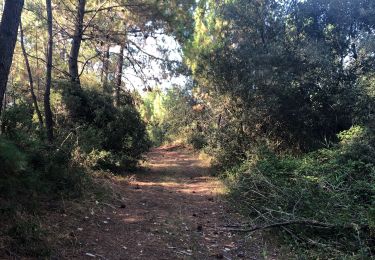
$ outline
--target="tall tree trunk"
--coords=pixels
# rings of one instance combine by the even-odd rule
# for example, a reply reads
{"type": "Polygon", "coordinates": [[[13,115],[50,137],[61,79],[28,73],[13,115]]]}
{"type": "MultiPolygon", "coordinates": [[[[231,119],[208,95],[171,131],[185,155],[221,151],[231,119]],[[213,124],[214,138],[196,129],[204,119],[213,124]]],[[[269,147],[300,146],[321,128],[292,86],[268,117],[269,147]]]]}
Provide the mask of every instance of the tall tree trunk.
{"type": "Polygon", "coordinates": [[[24,0],[6,0],[0,26],[0,116],[2,109],[3,101],[6,90],[8,79],[13,57],[15,45],[16,45],[17,36],[20,20],[21,15],[24,3],[24,0]]]}
{"type": "Polygon", "coordinates": [[[120,105],[120,93],[122,82],[122,76],[124,61],[124,45],[122,44],[120,48],[120,52],[118,61],[117,65],[116,78],[116,84],[114,92],[114,106],[117,107],[120,105]]]}
{"type": "Polygon", "coordinates": [[[34,91],[34,83],[31,70],[29,61],[24,42],[24,34],[22,24],[22,20],[20,23],[20,35],[21,47],[24,58],[27,71],[28,75],[30,88],[30,92],[32,99],[35,111],[37,115],[39,123],[40,129],[41,131],[43,128],[43,120],[41,112],[38,105],[37,98],[34,91]]]}
{"type": "MultiPolygon", "coordinates": [[[[4,112],[6,110],[7,102],[7,93],[4,94],[3,104],[4,102],[3,108],[4,112]]],[[[0,134],[4,134],[5,132],[5,125],[3,122],[0,127],[0,134]]],[[[0,114],[1,120],[2,123],[3,121],[4,114],[0,114]]]]}
{"type": "Polygon", "coordinates": [[[40,88],[41,75],[40,72],[39,59],[38,36],[38,30],[35,30],[36,34],[35,35],[35,47],[36,61],[36,69],[37,87],[37,97],[40,98],[41,98],[40,93],[41,93],[40,88]]]}
{"type": "Polygon", "coordinates": [[[85,12],[86,0],[78,0],[78,5],[76,19],[75,24],[75,28],[70,52],[69,63],[69,71],[71,79],[71,82],[79,87],[80,87],[80,82],[78,68],[78,59],[82,40],[83,36],[83,24],[85,12]]]}
{"type": "Polygon", "coordinates": [[[105,48],[105,54],[103,62],[102,74],[102,78],[103,88],[104,92],[110,92],[110,90],[108,90],[108,77],[109,72],[110,52],[110,46],[108,43],[105,48]]]}
{"type": "Polygon", "coordinates": [[[51,0],[46,0],[47,15],[48,33],[48,44],[47,55],[46,78],[46,83],[44,99],[44,103],[45,117],[46,123],[47,137],[49,142],[52,143],[54,138],[53,135],[53,117],[51,109],[50,100],[50,93],[52,78],[52,64],[53,46],[53,42],[52,19],[52,11],[51,0]]]}

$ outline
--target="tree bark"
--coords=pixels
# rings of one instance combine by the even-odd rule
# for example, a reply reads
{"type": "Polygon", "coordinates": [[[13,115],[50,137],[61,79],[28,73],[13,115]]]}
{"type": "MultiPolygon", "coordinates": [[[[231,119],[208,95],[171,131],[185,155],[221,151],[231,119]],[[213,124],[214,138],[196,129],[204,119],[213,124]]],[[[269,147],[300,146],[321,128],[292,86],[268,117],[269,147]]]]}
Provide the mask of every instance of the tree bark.
{"type": "Polygon", "coordinates": [[[16,43],[17,39],[17,35],[22,11],[24,3],[24,0],[6,0],[0,26],[0,116],[2,109],[3,101],[6,90],[8,79],[9,74],[13,58],[14,50],[16,43]]]}
{"type": "Polygon", "coordinates": [[[24,34],[22,24],[22,20],[20,23],[20,37],[21,47],[24,58],[27,71],[29,80],[30,93],[32,98],[33,105],[38,118],[40,129],[41,131],[43,128],[43,120],[41,112],[38,105],[37,98],[34,91],[34,83],[32,74],[29,61],[24,42],[24,34]]]}
{"type": "Polygon", "coordinates": [[[122,82],[122,76],[124,61],[124,45],[122,44],[120,48],[120,52],[117,65],[116,76],[116,83],[114,93],[113,92],[114,98],[114,105],[115,107],[119,107],[120,103],[120,93],[122,82]]]}
{"type": "Polygon", "coordinates": [[[71,82],[79,87],[80,87],[80,81],[78,67],[78,59],[81,45],[83,36],[83,24],[85,12],[86,0],[78,0],[78,5],[76,19],[75,24],[75,28],[70,52],[69,63],[69,72],[71,80],[71,82]]]}
{"type": "Polygon", "coordinates": [[[50,143],[52,143],[54,138],[53,133],[53,117],[51,109],[50,100],[50,94],[52,78],[52,65],[53,45],[52,16],[52,11],[51,0],[46,0],[47,17],[48,31],[48,45],[47,54],[46,77],[46,83],[44,99],[44,105],[46,125],[47,134],[47,138],[50,143]]]}
{"type": "Polygon", "coordinates": [[[103,88],[104,92],[110,92],[110,90],[108,90],[108,80],[110,57],[110,44],[106,45],[105,55],[104,57],[102,71],[102,78],[103,88]]]}
{"type": "Polygon", "coordinates": [[[35,47],[36,63],[36,67],[37,89],[37,97],[40,98],[41,98],[40,93],[41,93],[40,88],[40,81],[41,76],[39,63],[39,59],[38,36],[38,30],[35,30],[35,47]]]}
{"type": "MultiPolygon", "coordinates": [[[[7,100],[7,93],[4,94],[4,99],[3,103],[4,103],[3,109],[4,111],[6,110],[7,100]]],[[[3,122],[0,127],[0,134],[4,134],[5,132],[5,123],[4,125],[3,122]]],[[[3,121],[4,117],[4,114],[2,114],[1,116],[0,114],[1,118],[2,123],[3,121]]]]}

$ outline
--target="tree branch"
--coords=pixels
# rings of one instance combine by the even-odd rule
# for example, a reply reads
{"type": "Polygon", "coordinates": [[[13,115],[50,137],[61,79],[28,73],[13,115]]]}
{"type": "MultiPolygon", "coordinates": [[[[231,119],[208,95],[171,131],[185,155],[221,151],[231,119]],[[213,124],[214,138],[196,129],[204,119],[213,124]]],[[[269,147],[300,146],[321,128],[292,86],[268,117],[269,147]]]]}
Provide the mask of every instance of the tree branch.
{"type": "Polygon", "coordinates": [[[329,223],[325,223],[312,220],[297,220],[293,221],[289,221],[277,223],[272,224],[263,226],[255,226],[251,228],[247,229],[243,229],[229,228],[225,230],[229,231],[246,232],[253,232],[259,230],[267,229],[272,228],[281,227],[293,225],[305,225],[318,227],[323,228],[332,228],[337,227],[334,225],[329,223]]]}

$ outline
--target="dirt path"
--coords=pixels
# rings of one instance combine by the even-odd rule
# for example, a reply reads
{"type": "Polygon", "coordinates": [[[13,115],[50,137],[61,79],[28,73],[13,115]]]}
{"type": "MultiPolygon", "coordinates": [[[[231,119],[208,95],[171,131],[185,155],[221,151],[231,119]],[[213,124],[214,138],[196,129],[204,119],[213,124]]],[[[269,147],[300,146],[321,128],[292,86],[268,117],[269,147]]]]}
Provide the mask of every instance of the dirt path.
{"type": "Polygon", "coordinates": [[[101,207],[92,208],[87,214],[79,216],[75,222],[70,224],[72,246],[63,253],[64,257],[71,259],[218,259],[278,259],[276,250],[271,246],[267,246],[261,235],[246,239],[240,235],[224,231],[223,226],[233,223],[241,223],[241,218],[230,211],[220,197],[224,191],[223,186],[219,180],[209,176],[207,166],[192,151],[173,148],[159,148],[152,151],[148,154],[147,168],[143,171],[133,175],[130,182],[112,181],[111,185],[119,200],[101,207]]]}

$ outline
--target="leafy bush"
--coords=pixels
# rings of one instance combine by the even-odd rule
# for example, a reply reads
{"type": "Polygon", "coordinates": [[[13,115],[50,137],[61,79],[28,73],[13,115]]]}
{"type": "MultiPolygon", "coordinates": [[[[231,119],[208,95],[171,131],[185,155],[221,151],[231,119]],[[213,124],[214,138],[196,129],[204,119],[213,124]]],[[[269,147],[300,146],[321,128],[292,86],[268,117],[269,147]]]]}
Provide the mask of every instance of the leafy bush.
{"type": "Polygon", "coordinates": [[[1,138],[0,141],[0,158],[3,162],[0,167],[1,174],[0,175],[0,196],[14,199],[15,200],[28,198],[24,205],[29,204],[34,204],[33,197],[36,203],[38,196],[48,194],[51,198],[58,197],[62,195],[75,197],[80,195],[83,191],[88,179],[83,170],[79,167],[70,161],[70,154],[56,148],[43,145],[35,140],[18,140],[18,143],[1,138]]]}
{"type": "Polygon", "coordinates": [[[27,162],[26,161],[26,157],[14,144],[9,141],[4,139],[5,138],[0,138],[0,162],[1,160],[0,169],[0,175],[7,175],[5,176],[15,175],[24,170],[26,166],[27,162]]]}
{"type": "Polygon", "coordinates": [[[66,113],[60,113],[58,121],[65,125],[64,134],[62,135],[71,136],[65,144],[68,150],[74,151],[74,157],[82,166],[91,166],[96,168],[121,169],[134,169],[137,165],[143,154],[150,147],[145,125],[132,102],[127,103],[117,108],[112,105],[111,97],[97,91],[88,89],[78,89],[64,84],[63,87],[59,92],[62,98],[54,105],[57,107],[66,107],[66,113]]]}
{"type": "Polygon", "coordinates": [[[203,133],[199,133],[193,132],[188,137],[187,142],[192,145],[194,149],[199,150],[203,149],[207,144],[207,142],[204,134],[203,133]]]}
{"type": "Polygon", "coordinates": [[[165,124],[152,123],[148,123],[150,124],[147,124],[147,131],[149,135],[151,141],[154,146],[159,146],[166,142],[168,138],[167,137],[167,128],[165,124]]]}
{"type": "Polygon", "coordinates": [[[201,149],[207,145],[206,137],[203,130],[204,126],[201,121],[206,119],[207,114],[203,105],[197,103],[197,100],[188,89],[171,88],[164,92],[159,90],[150,93],[143,98],[143,103],[141,107],[142,116],[147,123],[147,129],[153,145],[159,145],[170,142],[180,142],[192,145],[195,149],[201,149]]]}
{"type": "Polygon", "coordinates": [[[7,108],[4,112],[2,120],[2,128],[3,132],[7,134],[7,136],[11,136],[13,139],[18,137],[17,135],[33,130],[33,123],[32,119],[33,119],[32,107],[28,104],[20,100],[20,103],[14,104],[10,107],[7,108]]]}
{"type": "MultiPolygon", "coordinates": [[[[84,191],[89,181],[84,168],[134,169],[149,145],[145,126],[133,104],[130,96],[126,98],[127,103],[118,108],[114,107],[111,98],[95,90],[81,90],[62,82],[52,94],[52,102],[55,119],[55,144],[47,144],[39,134],[37,122],[32,121],[32,107],[26,103],[20,102],[8,107],[3,114],[2,128],[3,134],[0,140],[0,197],[17,200],[25,207],[34,207],[39,197],[47,194],[52,198],[64,196],[73,197],[80,196],[84,191]]],[[[18,201],[13,204],[18,205],[18,201]]]]}
{"type": "MultiPolygon", "coordinates": [[[[331,254],[335,257],[342,257],[354,252],[357,257],[368,257],[374,254],[375,210],[375,156],[374,135],[368,130],[355,127],[350,130],[340,134],[341,143],[329,149],[322,149],[300,157],[278,156],[266,149],[261,149],[241,165],[227,172],[226,176],[231,186],[231,198],[237,202],[241,202],[242,210],[255,219],[262,220],[252,224],[264,226],[271,225],[277,223],[286,223],[280,226],[282,231],[300,244],[305,244],[307,248],[320,247],[324,256],[331,254]]],[[[319,251],[311,251],[312,257],[319,257],[319,251]]]]}
{"type": "Polygon", "coordinates": [[[145,121],[147,125],[147,131],[151,141],[154,146],[158,146],[162,144],[166,141],[167,137],[167,126],[165,120],[164,121],[166,111],[164,106],[166,95],[157,89],[156,91],[150,92],[142,98],[142,104],[140,108],[142,117],[145,121]]]}
{"type": "Polygon", "coordinates": [[[225,170],[235,166],[241,163],[246,157],[246,152],[252,147],[249,143],[249,139],[241,135],[239,135],[236,129],[238,126],[237,122],[229,122],[226,126],[219,128],[210,128],[210,134],[206,134],[207,141],[207,145],[205,148],[206,153],[207,153],[213,157],[213,166],[221,170],[225,170]]]}
{"type": "Polygon", "coordinates": [[[10,247],[15,254],[20,255],[31,257],[45,258],[50,256],[51,252],[50,246],[46,238],[46,235],[37,219],[34,217],[17,216],[13,224],[9,229],[6,234],[13,238],[12,239],[10,247]]]}
{"type": "Polygon", "coordinates": [[[63,198],[70,199],[80,197],[85,193],[92,183],[87,173],[89,169],[105,168],[114,170],[135,168],[149,146],[145,125],[142,120],[132,101],[131,96],[124,98],[121,106],[117,108],[113,106],[111,97],[94,90],[72,88],[69,84],[60,83],[59,88],[55,89],[51,97],[54,116],[55,139],[53,144],[47,143],[39,131],[39,126],[32,118],[32,107],[25,103],[14,104],[6,109],[3,115],[2,126],[2,134],[0,141],[0,219],[5,220],[17,218],[22,212],[22,216],[14,222],[2,221],[2,228],[8,229],[6,235],[10,242],[9,246],[14,252],[23,256],[36,257],[47,257],[50,252],[46,243],[43,228],[38,223],[33,221],[33,216],[38,215],[42,204],[48,201],[57,201],[63,198]]]}

